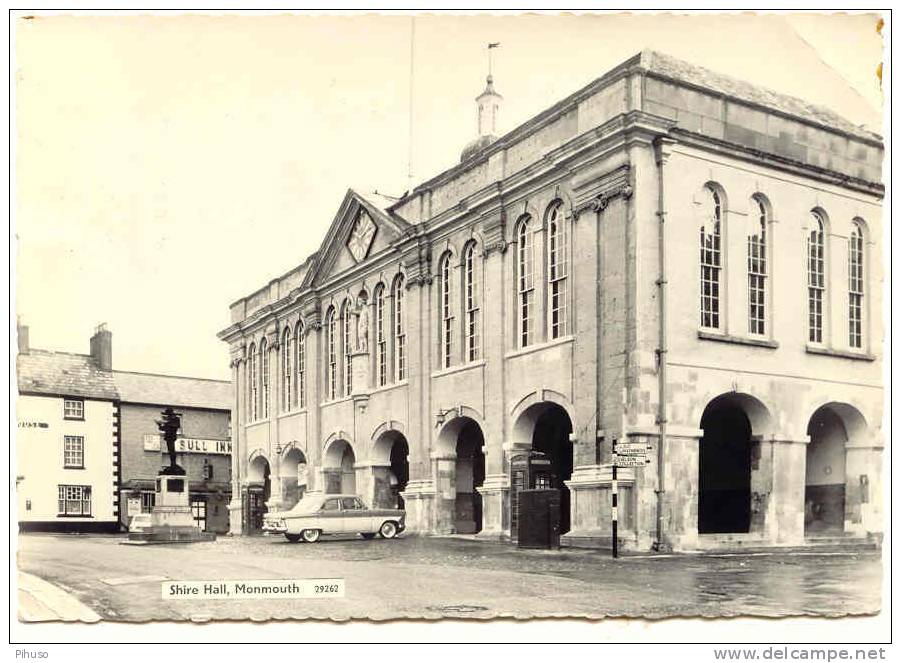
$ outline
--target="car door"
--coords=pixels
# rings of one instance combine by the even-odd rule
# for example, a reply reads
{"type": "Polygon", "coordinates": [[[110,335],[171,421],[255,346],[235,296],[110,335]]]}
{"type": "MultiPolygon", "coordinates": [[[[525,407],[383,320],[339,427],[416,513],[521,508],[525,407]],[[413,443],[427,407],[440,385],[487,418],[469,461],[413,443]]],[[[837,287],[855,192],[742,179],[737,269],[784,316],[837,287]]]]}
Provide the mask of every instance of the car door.
{"type": "Polygon", "coordinates": [[[364,517],[366,513],[360,500],[354,497],[345,497],[341,499],[342,513],[343,531],[349,533],[356,533],[372,531],[369,524],[364,517]]]}
{"type": "Polygon", "coordinates": [[[335,534],[343,532],[343,516],[339,497],[325,499],[318,514],[321,525],[322,532],[326,534],[335,534]]]}

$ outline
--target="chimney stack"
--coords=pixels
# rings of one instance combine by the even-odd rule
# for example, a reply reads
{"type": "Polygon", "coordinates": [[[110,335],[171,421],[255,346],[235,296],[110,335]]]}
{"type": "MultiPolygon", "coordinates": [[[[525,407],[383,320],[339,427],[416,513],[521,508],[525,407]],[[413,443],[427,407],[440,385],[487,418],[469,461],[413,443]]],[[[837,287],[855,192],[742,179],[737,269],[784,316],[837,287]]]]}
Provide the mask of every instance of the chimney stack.
{"type": "Polygon", "coordinates": [[[27,325],[22,324],[20,319],[17,318],[17,331],[18,351],[20,354],[24,354],[28,353],[30,349],[29,342],[29,329],[27,325]]]}
{"type": "Polygon", "coordinates": [[[90,354],[94,361],[101,370],[108,371],[112,371],[112,333],[106,327],[106,323],[101,323],[95,330],[94,334],[90,340],[90,354]]]}

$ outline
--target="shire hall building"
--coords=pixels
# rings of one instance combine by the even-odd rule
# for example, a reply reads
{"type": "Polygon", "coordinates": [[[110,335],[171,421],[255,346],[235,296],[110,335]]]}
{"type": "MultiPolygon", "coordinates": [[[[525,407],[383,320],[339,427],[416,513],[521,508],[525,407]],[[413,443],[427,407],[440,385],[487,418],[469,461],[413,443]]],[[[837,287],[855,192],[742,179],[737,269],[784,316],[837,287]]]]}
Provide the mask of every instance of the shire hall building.
{"type": "Polygon", "coordinates": [[[374,505],[404,506],[410,532],[516,539],[521,489],[548,486],[560,489],[559,520],[563,546],[610,546],[612,443],[646,450],[644,463],[618,468],[619,544],[627,550],[685,550],[748,546],[795,546],[824,540],[879,540],[882,526],[882,139],[829,110],[645,50],[500,138],[494,135],[501,98],[490,76],[478,103],[479,135],[463,152],[460,163],[395,200],[348,190],[318,253],[231,306],[230,326],[218,334],[229,346],[235,392],[231,532],[254,533],[265,511],[288,509],[307,491],[358,493],[374,505]],[[537,483],[515,463],[531,453],[547,464],[537,483]]]}

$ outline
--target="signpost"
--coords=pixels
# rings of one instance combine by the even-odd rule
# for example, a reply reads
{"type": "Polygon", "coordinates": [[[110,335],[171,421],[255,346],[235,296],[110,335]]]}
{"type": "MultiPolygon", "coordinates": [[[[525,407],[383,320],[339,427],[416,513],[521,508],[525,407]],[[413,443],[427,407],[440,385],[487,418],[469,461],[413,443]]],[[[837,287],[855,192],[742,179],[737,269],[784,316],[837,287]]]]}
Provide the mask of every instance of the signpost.
{"type": "Polygon", "coordinates": [[[621,467],[642,467],[650,462],[648,455],[650,448],[647,444],[625,442],[619,445],[615,436],[612,440],[612,474],[611,487],[612,507],[611,511],[612,539],[612,558],[618,558],[618,482],[617,469],[621,467]]]}

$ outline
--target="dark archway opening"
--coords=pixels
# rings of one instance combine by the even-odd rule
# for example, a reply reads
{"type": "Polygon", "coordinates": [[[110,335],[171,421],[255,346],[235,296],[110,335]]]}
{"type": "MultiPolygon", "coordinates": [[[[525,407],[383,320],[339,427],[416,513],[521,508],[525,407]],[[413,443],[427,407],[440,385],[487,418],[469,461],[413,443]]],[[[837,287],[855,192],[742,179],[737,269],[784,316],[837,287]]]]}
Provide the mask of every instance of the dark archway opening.
{"type": "Polygon", "coordinates": [[[389,482],[393,500],[397,508],[404,509],[404,502],[401,492],[404,491],[409,480],[409,472],[408,457],[409,451],[406,439],[402,436],[398,436],[392,445],[390,453],[390,471],[389,482]]]}
{"type": "Polygon", "coordinates": [[[485,474],[485,466],[483,449],[484,439],[481,429],[475,421],[468,419],[457,436],[455,470],[456,491],[455,506],[455,532],[460,533],[478,533],[482,528],[482,497],[478,490],[484,482],[485,474]]]}
{"type": "Polygon", "coordinates": [[[740,405],[725,399],[717,399],[708,405],[702,417],[701,424],[704,434],[700,442],[699,465],[698,533],[746,533],[750,531],[751,517],[751,427],[749,419],[740,405]]]}
{"type": "Polygon", "coordinates": [[[573,469],[573,448],[570,439],[572,424],[567,412],[559,405],[551,404],[538,416],[533,433],[532,446],[534,450],[542,452],[550,458],[552,471],[551,485],[547,486],[534,485],[535,488],[554,488],[560,490],[560,535],[567,532],[571,529],[570,512],[570,491],[564,482],[570,480],[573,469]]]}
{"type": "Polygon", "coordinates": [[[268,510],[266,504],[270,499],[271,491],[270,466],[266,458],[258,457],[252,461],[249,475],[250,483],[247,488],[245,506],[246,520],[250,534],[260,533],[262,529],[264,516],[268,510]]]}

